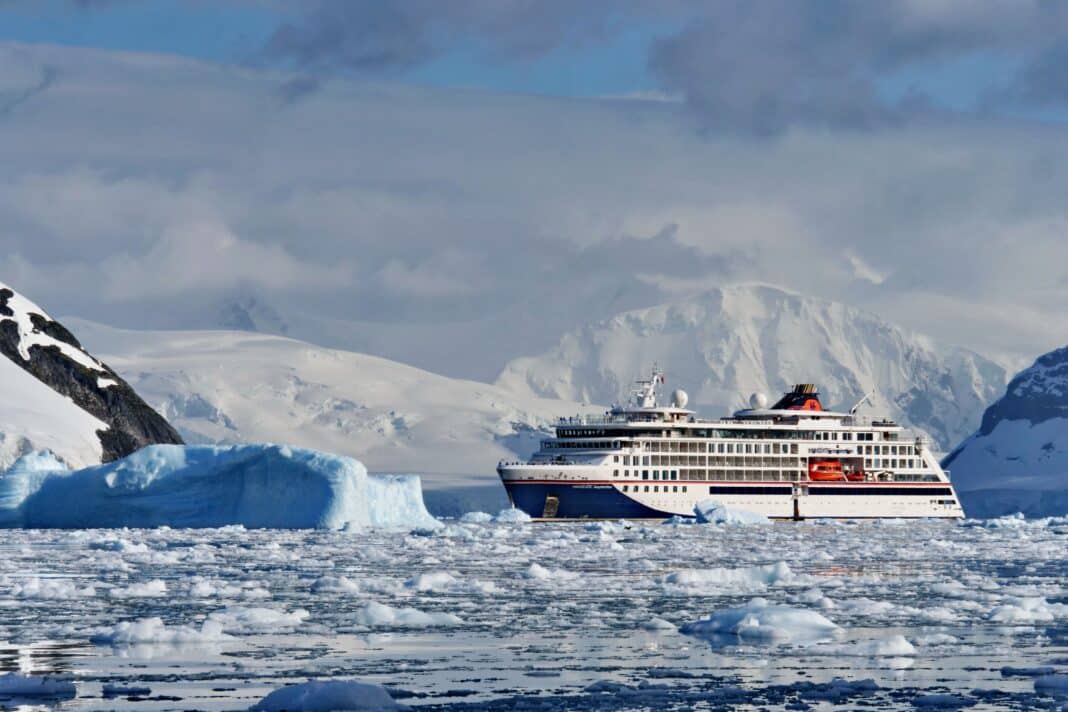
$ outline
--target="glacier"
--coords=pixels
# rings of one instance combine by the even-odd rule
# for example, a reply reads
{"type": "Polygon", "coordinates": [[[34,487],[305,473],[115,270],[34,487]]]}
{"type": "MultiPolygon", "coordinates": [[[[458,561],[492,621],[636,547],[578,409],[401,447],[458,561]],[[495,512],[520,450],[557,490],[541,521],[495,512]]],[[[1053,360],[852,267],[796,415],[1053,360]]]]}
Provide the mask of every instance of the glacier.
{"type": "Polygon", "coordinates": [[[22,457],[0,477],[0,526],[33,528],[208,527],[239,525],[251,528],[311,529],[382,528],[433,528],[440,525],[425,508],[417,475],[370,475],[357,459],[305,449],[263,444],[224,447],[163,445],[149,446],[119,461],[74,471],[66,470],[61,462],[43,452],[22,457]]]}

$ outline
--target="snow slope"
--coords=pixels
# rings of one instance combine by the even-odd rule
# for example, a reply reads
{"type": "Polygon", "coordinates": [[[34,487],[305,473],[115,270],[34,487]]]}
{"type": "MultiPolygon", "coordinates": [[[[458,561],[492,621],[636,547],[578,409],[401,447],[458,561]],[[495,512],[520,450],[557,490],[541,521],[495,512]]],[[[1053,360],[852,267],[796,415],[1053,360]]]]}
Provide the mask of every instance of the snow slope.
{"type": "Polygon", "coordinates": [[[625,313],[565,334],[555,348],[541,355],[513,360],[501,373],[496,383],[518,394],[556,397],[583,402],[610,403],[624,399],[634,378],[658,361],[667,373],[668,388],[687,389],[693,405],[705,415],[717,417],[745,406],[750,393],[760,390],[773,398],[794,382],[819,383],[827,406],[847,409],[874,388],[876,409],[928,433],[946,451],[977,428],[981,412],[1003,388],[1006,378],[1004,368],[963,348],[943,348],[925,337],[848,306],[759,285],[739,285],[711,290],[695,297],[625,313]]]}
{"type": "Polygon", "coordinates": [[[152,445],[116,462],[75,471],[55,470],[49,473],[37,455],[19,461],[0,478],[0,525],[37,528],[196,527],[235,525],[272,528],[433,527],[438,525],[425,509],[417,476],[369,475],[359,460],[303,449],[271,445],[253,445],[228,447],[152,445]]]}
{"type": "Polygon", "coordinates": [[[17,458],[34,450],[49,449],[72,467],[83,467],[101,462],[102,446],[96,431],[106,429],[107,425],[80,408],[8,359],[0,356],[0,450],[0,472],[6,470],[17,458]]]}
{"type": "MultiPolygon", "coordinates": [[[[279,442],[357,457],[373,471],[439,473],[450,485],[471,484],[499,486],[493,471],[498,460],[532,452],[550,423],[560,416],[600,409],[583,408],[576,404],[513,394],[496,386],[448,378],[376,357],[322,348],[284,337],[241,332],[148,332],[120,330],[72,319],[82,336],[179,429],[188,442],[211,443],[279,442]]],[[[442,480],[430,476],[432,486],[442,480]]]]}
{"type": "Polygon", "coordinates": [[[997,516],[1019,511],[1035,517],[1068,513],[1068,346],[1040,356],[1032,366],[1016,375],[1009,384],[1003,397],[988,408],[977,431],[965,440],[944,460],[943,465],[951,469],[952,479],[961,493],[962,503],[970,516],[997,516]]]}
{"type": "Polygon", "coordinates": [[[70,331],[33,302],[0,282],[0,469],[10,465],[14,458],[31,450],[50,449],[70,465],[78,467],[124,456],[147,444],[162,442],[179,443],[181,438],[158,414],[151,410],[128,385],[106,365],[86,351],[70,331]]]}

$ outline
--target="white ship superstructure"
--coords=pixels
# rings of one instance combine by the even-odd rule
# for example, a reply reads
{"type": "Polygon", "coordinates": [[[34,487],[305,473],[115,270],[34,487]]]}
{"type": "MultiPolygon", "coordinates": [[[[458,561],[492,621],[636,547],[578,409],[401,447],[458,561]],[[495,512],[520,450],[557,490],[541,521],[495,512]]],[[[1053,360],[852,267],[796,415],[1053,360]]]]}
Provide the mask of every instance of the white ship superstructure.
{"type": "Polygon", "coordinates": [[[848,412],[824,411],[814,384],[797,385],[770,408],[765,397],[754,393],[749,407],[721,420],[700,420],[687,406],[686,392],[674,391],[670,406],[659,406],[656,394],[665,377],[655,367],[649,380],[640,380],[631,405],[614,407],[602,416],[564,418],[556,425],[556,436],[542,441],[541,448],[526,462],[501,462],[497,470],[513,504],[538,519],[604,518],[661,518],[693,515],[696,504],[712,498],[727,506],[782,519],[833,518],[960,518],[964,515],[950,481],[923,437],[913,435],[891,420],[857,415],[859,404],[848,412]]]}

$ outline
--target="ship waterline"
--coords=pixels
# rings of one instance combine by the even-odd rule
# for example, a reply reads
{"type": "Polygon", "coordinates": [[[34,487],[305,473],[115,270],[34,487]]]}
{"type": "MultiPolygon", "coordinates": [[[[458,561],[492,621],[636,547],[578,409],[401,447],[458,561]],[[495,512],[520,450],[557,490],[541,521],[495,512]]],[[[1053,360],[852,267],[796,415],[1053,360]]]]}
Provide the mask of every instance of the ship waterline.
{"type": "Polygon", "coordinates": [[[702,420],[686,407],[686,393],[675,390],[670,407],[657,404],[657,391],[664,378],[655,368],[650,379],[639,381],[630,407],[614,407],[603,416],[566,418],[557,423],[555,437],[544,440],[538,452],[525,462],[501,462],[497,469],[512,504],[536,519],[662,518],[693,515],[696,505],[711,498],[728,507],[755,512],[774,519],[844,518],[962,518],[964,514],[949,479],[923,437],[914,436],[892,420],[857,416],[858,405],[846,413],[824,410],[814,385],[798,384],[769,409],[765,398],[754,394],[750,407],[721,420],[702,420]]]}

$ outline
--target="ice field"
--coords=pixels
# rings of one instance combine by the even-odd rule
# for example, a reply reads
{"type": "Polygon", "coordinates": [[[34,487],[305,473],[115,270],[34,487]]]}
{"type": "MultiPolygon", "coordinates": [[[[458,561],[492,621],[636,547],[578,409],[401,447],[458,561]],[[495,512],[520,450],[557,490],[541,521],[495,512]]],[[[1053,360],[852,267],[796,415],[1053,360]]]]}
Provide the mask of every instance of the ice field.
{"type": "Polygon", "coordinates": [[[3,704],[77,709],[168,710],[292,709],[319,709],[323,699],[353,699],[431,709],[659,709],[887,707],[970,706],[975,709],[1063,709],[1068,700],[1068,519],[947,522],[784,523],[757,525],[494,522],[478,515],[417,532],[211,529],[81,530],[8,530],[0,545],[0,654],[7,677],[0,677],[3,704]],[[263,700],[278,688],[314,679],[371,682],[387,689],[315,685],[263,700]]]}

